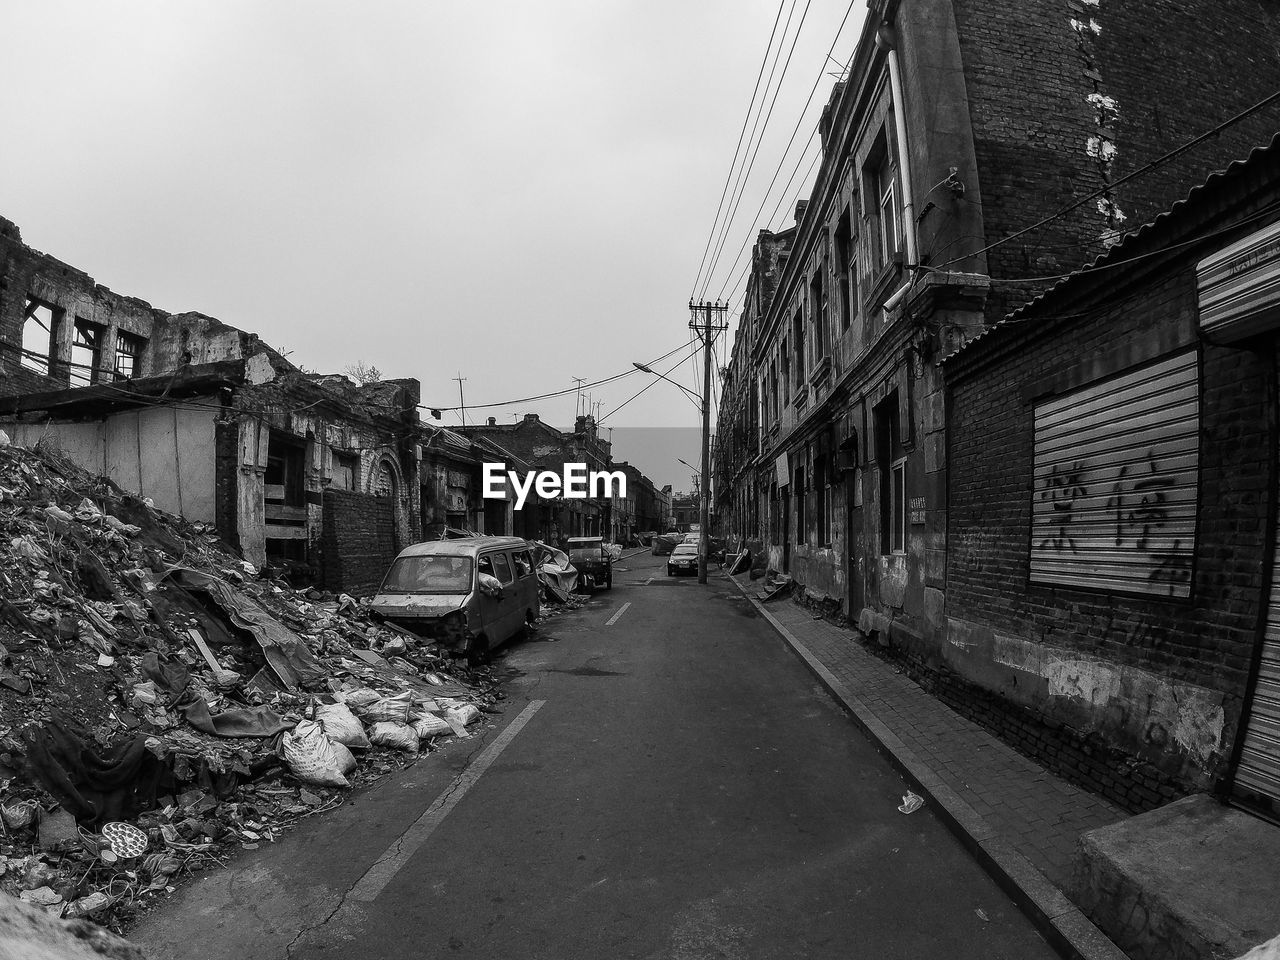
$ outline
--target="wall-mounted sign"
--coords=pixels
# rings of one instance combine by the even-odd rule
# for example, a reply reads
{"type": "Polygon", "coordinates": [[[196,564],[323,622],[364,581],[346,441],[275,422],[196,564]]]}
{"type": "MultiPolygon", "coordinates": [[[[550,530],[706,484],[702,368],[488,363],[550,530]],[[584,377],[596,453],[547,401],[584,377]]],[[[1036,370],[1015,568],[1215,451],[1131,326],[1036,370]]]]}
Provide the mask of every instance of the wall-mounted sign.
{"type": "Polygon", "coordinates": [[[1189,597],[1196,531],[1199,406],[1197,353],[1191,351],[1106,379],[1035,405],[1030,579],[1034,582],[1178,597],[1189,597]]]}
{"type": "Polygon", "coordinates": [[[1201,329],[1219,339],[1239,339],[1280,325],[1280,221],[1257,231],[1199,262],[1196,267],[1201,329]]]}
{"type": "Polygon", "coordinates": [[[784,487],[789,484],[790,476],[788,454],[784,453],[777,456],[775,463],[776,484],[780,487],[784,487]]]}
{"type": "Polygon", "coordinates": [[[909,499],[909,518],[911,524],[924,524],[926,521],[925,517],[926,509],[926,501],[924,497],[913,497],[909,499]]]}

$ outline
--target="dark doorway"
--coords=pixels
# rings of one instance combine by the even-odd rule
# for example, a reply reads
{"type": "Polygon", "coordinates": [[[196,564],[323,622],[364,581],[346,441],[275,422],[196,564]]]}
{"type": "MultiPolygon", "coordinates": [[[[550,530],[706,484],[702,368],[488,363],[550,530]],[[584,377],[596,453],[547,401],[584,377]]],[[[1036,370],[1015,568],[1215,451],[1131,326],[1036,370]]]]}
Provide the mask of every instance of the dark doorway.
{"type": "Polygon", "coordinates": [[[305,477],[306,443],[301,439],[272,431],[269,438],[267,468],[264,479],[264,508],[266,551],[268,557],[302,563],[306,561],[307,532],[306,525],[305,477]]]}

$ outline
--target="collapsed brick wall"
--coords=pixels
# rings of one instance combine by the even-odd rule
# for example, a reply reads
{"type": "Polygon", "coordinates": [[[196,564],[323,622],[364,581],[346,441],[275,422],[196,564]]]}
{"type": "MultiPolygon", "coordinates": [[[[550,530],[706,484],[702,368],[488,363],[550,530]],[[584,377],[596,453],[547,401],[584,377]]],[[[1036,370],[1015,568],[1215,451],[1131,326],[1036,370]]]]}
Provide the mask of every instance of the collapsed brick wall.
{"type": "MultiPolygon", "coordinates": [[[[987,243],[1012,234],[1140,168],[1280,89],[1280,10],[1260,0],[959,0],[953,4],[966,80],[987,243]],[[1087,151],[1090,138],[1100,134],[1115,146],[1114,157],[1105,163],[1087,151]],[[1118,114],[1100,123],[1094,93],[1110,98],[1118,114]]],[[[1280,103],[1275,103],[1167,163],[1116,188],[1113,198],[1126,219],[1118,226],[1130,230],[1153,218],[1213,172],[1268,141],[1280,127],[1280,103]]],[[[1007,278],[1045,275],[1070,271],[1103,251],[1101,236],[1109,224],[1093,200],[1066,216],[987,253],[990,276],[1007,278]]],[[[997,319],[1035,292],[1033,286],[1020,293],[1002,287],[994,290],[987,309],[988,319],[997,319]]]]}
{"type": "Polygon", "coordinates": [[[320,553],[320,584],[326,589],[362,596],[373,595],[399,550],[395,527],[394,504],[389,498],[347,491],[326,490],[323,495],[320,553]]]}

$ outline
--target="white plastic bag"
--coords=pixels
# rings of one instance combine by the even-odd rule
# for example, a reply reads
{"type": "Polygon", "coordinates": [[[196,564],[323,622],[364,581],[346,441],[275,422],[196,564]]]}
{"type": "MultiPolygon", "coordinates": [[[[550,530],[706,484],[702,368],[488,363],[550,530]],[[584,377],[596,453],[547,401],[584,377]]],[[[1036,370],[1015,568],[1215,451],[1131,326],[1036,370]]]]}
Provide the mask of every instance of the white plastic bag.
{"type": "Polygon", "coordinates": [[[369,733],[369,739],[373,744],[416,754],[419,750],[419,738],[414,729],[403,723],[388,721],[382,721],[374,724],[369,733]]]}
{"type": "Polygon", "coordinates": [[[333,741],[354,749],[367,749],[370,745],[362,724],[345,703],[319,704],[316,710],[316,719],[322,724],[324,731],[333,741]]]}
{"type": "Polygon", "coordinates": [[[291,731],[285,732],[282,739],[282,751],[286,765],[299,780],[322,786],[346,787],[350,785],[343,773],[334,742],[325,734],[320,722],[303,720],[291,731]]]}
{"type": "Polygon", "coordinates": [[[432,714],[426,714],[414,721],[412,727],[420,740],[450,733],[453,729],[445,720],[432,714]]]}

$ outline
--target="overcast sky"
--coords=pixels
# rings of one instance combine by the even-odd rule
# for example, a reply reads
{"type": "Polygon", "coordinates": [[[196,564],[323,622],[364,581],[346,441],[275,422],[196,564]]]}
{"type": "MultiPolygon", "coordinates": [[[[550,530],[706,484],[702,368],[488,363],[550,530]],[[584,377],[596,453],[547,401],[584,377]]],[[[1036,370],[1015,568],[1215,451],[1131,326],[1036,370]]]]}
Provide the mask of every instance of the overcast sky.
{"type": "MultiPolygon", "coordinates": [[[[464,377],[468,405],[508,400],[572,386],[571,378],[601,379],[690,341],[687,304],[775,16],[777,0],[405,2],[48,2],[8,5],[0,83],[7,147],[0,152],[0,214],[18,223],[26,243],[83,269],[104,285],[172,312],[196,310],[258,334],[308,369],[330,373],[357,359],[376,365],[385,376],[419,378],[425,403],[456,406],[458,374],[464,377]]],[[[824,72],[825,57],[849,3],[812,0],[708,297],[729,296],[747,256],[729,276],[729,263],[759,226],[786,226],[796,185],[770,223],[751,224],[816,79],[822,79],[764,211],[771,212],[836,78],[824,72]]],[[[697,411],[675,388],[661,382],[605,422],[616,427],[697,427],[697,411]]],[[[506,420],[532,410],[559,427],[572,427],[576,397],[474,412],[506,420]]],[[[602,416],[644,386],[644,373],[590,391],[602,416]]],[[[660,482],[687,487],[687,468],[620,448],[660,482]]],[[[866,6],[857,0],[833,53],[847,61],[866,6]]],[[[783,61],[806,4],[785,4],[794,11],[783,61]]],[[[690,361],[671,375],[698,390],[690,361]]]]}

